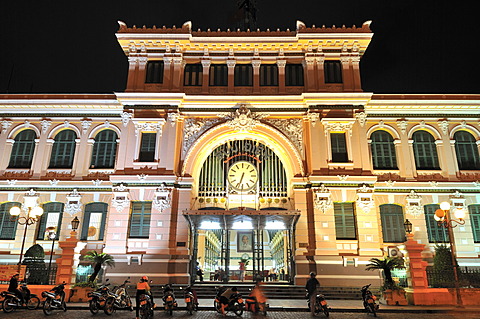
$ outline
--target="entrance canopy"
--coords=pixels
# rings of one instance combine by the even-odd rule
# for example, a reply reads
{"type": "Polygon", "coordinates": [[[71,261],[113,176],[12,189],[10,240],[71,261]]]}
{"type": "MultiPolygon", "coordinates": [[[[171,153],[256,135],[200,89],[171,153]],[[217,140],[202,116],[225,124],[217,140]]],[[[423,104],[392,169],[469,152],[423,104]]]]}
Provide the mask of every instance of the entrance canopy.
{"type": "Polygon", "coordinates": [[[193,228],[198,229],[222,229],[226,230],[235,229],[283,229],[292,230],[300,215],[300,212],[296,210],[248,210],[237,209],[239,210],[186,210],[183,214],[193,228]]]}

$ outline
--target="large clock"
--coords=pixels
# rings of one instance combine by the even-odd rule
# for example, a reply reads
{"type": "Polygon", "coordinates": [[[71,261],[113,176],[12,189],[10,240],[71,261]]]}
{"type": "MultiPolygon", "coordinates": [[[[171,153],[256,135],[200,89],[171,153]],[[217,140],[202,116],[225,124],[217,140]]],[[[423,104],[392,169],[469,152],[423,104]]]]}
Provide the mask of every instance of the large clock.
{"type": "Polygon", "coordinates": [[[239,191],[247,191],[252,189],[256,184],[258,180],[258,176],[256,167],[253,164],[246,161],[240,161],[235,163],[230,167],[228,171],[227,180],[232,188],[239,191]]]}

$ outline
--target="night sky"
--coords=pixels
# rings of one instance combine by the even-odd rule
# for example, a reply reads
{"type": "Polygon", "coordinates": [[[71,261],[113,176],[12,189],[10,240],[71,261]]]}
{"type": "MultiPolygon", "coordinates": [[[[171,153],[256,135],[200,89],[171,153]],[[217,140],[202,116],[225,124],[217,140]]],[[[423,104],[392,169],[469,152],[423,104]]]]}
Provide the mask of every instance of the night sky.
{"type": "MultiPolygon", "coordinates": [[[[0,93],[103,93],[122,92],[125,88],[128,65],[127,60],[116,40],[115,33],[118,29],[117,20],[122,20],[129,26],[181,26],[185,21],[192,20],[194,30],[236,28],[234,17],[237,0],[110,1],[106,0],[85,1],[65,0],[59,1],[37,0],[18,0],[6,5],[4,0],[0,3],[0,93]]],[[[361,26],[364,21],[372,20],[373,39],[361,62],[362,78],[364,91],[378,93],[480,93],[479,81],[480,65],[479,61],[480,24],[477,11],[460,1],[402,0],[355,1],[323,0],[288,1],[282,0],[257,0],[257,24],[260,29],[295,29],[296,20],[300,20],[309,25],[361,26]]]]}

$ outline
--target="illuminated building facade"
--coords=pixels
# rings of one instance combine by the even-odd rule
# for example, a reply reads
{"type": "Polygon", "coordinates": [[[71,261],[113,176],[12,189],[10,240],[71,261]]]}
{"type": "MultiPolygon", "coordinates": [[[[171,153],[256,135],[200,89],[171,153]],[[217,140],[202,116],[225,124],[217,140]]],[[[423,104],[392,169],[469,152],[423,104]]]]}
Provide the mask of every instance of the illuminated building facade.
{"type": "Polygon", "coordinates": [[[303,285],[310,271],[316,271],[323,286],[355,286],[380,279],[378,274],[363,271],[370,258],[400,253],[405,237],[403,223],[407,217],[413,224],[415,239],[430,246],[423,255],[429,262],[435,243],[448,242],[447,233],[432,217],[440,202],[446,201],[465,213],[465,225],[454,229],[459,265],[480,267],[480,95],[445,95],[377,94],[362,91],[359,63],[373,35],[367,22],[360,27],[308,27],[299,21],[295,31],[193,31],[189,22],[178,28],[129,28],[122,22],[116,36],[130,63],[126,91],[107,95],[78,94],[56,95],[48,94],[0,95],[0,250],[2,262],[17,262],[23,230],[9,220],[8,208],[22,202],[23,194],[33,188],[38,193],[45,212],[40,223],[27,231],[27,244],[39,243],[48,250],[51,242],[45,239],[45,229],[52,227],[59,232],[60,241],[69,235],[68,226],[75,215],[80,218],[78,256],[93,249],[114,255],[117,267],[108,270],[109,278],[147,275],[159,283],[186,283],[195,276],[197,266],[202,268],[208,281],[219,268],[233,281],[242,279],[240,263],[247,261],[245,280],[275,272],[280,280],[303,285]]]}

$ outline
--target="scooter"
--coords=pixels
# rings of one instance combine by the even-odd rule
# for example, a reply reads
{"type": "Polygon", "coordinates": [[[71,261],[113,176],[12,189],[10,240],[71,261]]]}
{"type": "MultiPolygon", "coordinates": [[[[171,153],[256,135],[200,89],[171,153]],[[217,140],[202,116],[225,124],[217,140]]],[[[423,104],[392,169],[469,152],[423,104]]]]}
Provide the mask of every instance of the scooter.
{"type": "Polygon", "coordinates": [[[110,291],[108,296],[106,300],[104,310],[105,314],[110,315],[118,309],[127,309],[133,312],[133,308],[132,304],[131,299],[126,290],[126,284],[130,282],[128,279],[131,277],[128,277],[123,284],[119,286],[114,288],[115,292],[114,293],[110,291]]]}
{"type": "Polygon", "coordinates": [[[198,311],[198,303],[195,294],[191,288],[187,287],[184,293],[184,299],[188,313],[191,315],[193,314],[193,311],[198,311]]]}
{"type": "Polygon", "coordinates": [[[141,319],[149,319],[153,318],[154,313],[153,310],[153,304],[151,298],[148,294],[143,294],[139,296],[140,305],[140,309],[139,313],[141,319]]]}
{"type": "MultiPolygon", "coordinates": [[[[320,314],[318,313],[323,312],[327,318],[328,316],[329,318],[329,311],[330,311],[326,300],[324,295],[322,294],[318,294],[316,295],[315,308],[315,314],[320,314]]],[[[308,294],[307,293],[308,303],[308,307],[310,310],[310,298],[308,298],[308,294]]]]}
{"type": "Polygon", "coordinates": [[[375,318],[377,316],[377,312],[379,308],[379,305],[375,302],[377,298],[368,288],[372,285],[370,284],[369,284],[362,287],[361,290],[362,295],[363,305],[365,309],[368,313],[372,313],[375,318]]]}
{"type": "Polygon", "coordinates": [[[104,309],[106,305],[106,301],[110,295],[110,292],[108,286],[111,284],[107,284],[100,286],[97,290],[89,293],[88,296],[90,298],[89,303],[89,309],[92,314],[97,314],[100,309],[104,309]]]}
{"type": "Polygon", "coordinates": [[[173,293],[173,291],[170,291],[166,293],[163,298],[162,298],[164,302],[164,306],[165,312],[166,312],[170,315],[173,315],[173,309],[177,307],[177,303],[175,297],[173,293]]]}
{"type": "Polygon", "coordinates": [[[64,290],[65,286],[65,282],[56,286],[49,291],[42,292],[42,297],[46,299],[43,304],[43,311],[45,315],[50,315],[54,309],[60,309],[66,312],[67,310],[65,299],[65,294],[64,290]]]}
{"type": "MultiPolygon", "coordinates": [[[[224,310],[226,314],[229,310],[230,311],[234,312],[237,316],[242,316],[245,306],[244,301],[241,294],[237,293],[233,293],[235,294],[232,294],[228,303],[224,310]]],[[[226,289],[222,287],[218,289],[214,302],[214,305],[215,309],[218,313],[222,313],[221,309],[221,305],[220,296],[224,293],[226,289]]]]}
{"type": "MultiPolygon", "coordinates": [[[[16,296],[14,292],[5,291],[0,294],[4,299],[2,303],[2,310],[6,313],[10,313],[16,309],[23,306],[21,299],[16,296]]],[[[22,290],[24,295],[24,301],[26,308],[30,310],[34,310],[38,308],[40,304],[40,300],[36,294],[31,294],[30,291],[25,283],[20,286],[20,290],[22,290]]]]}

